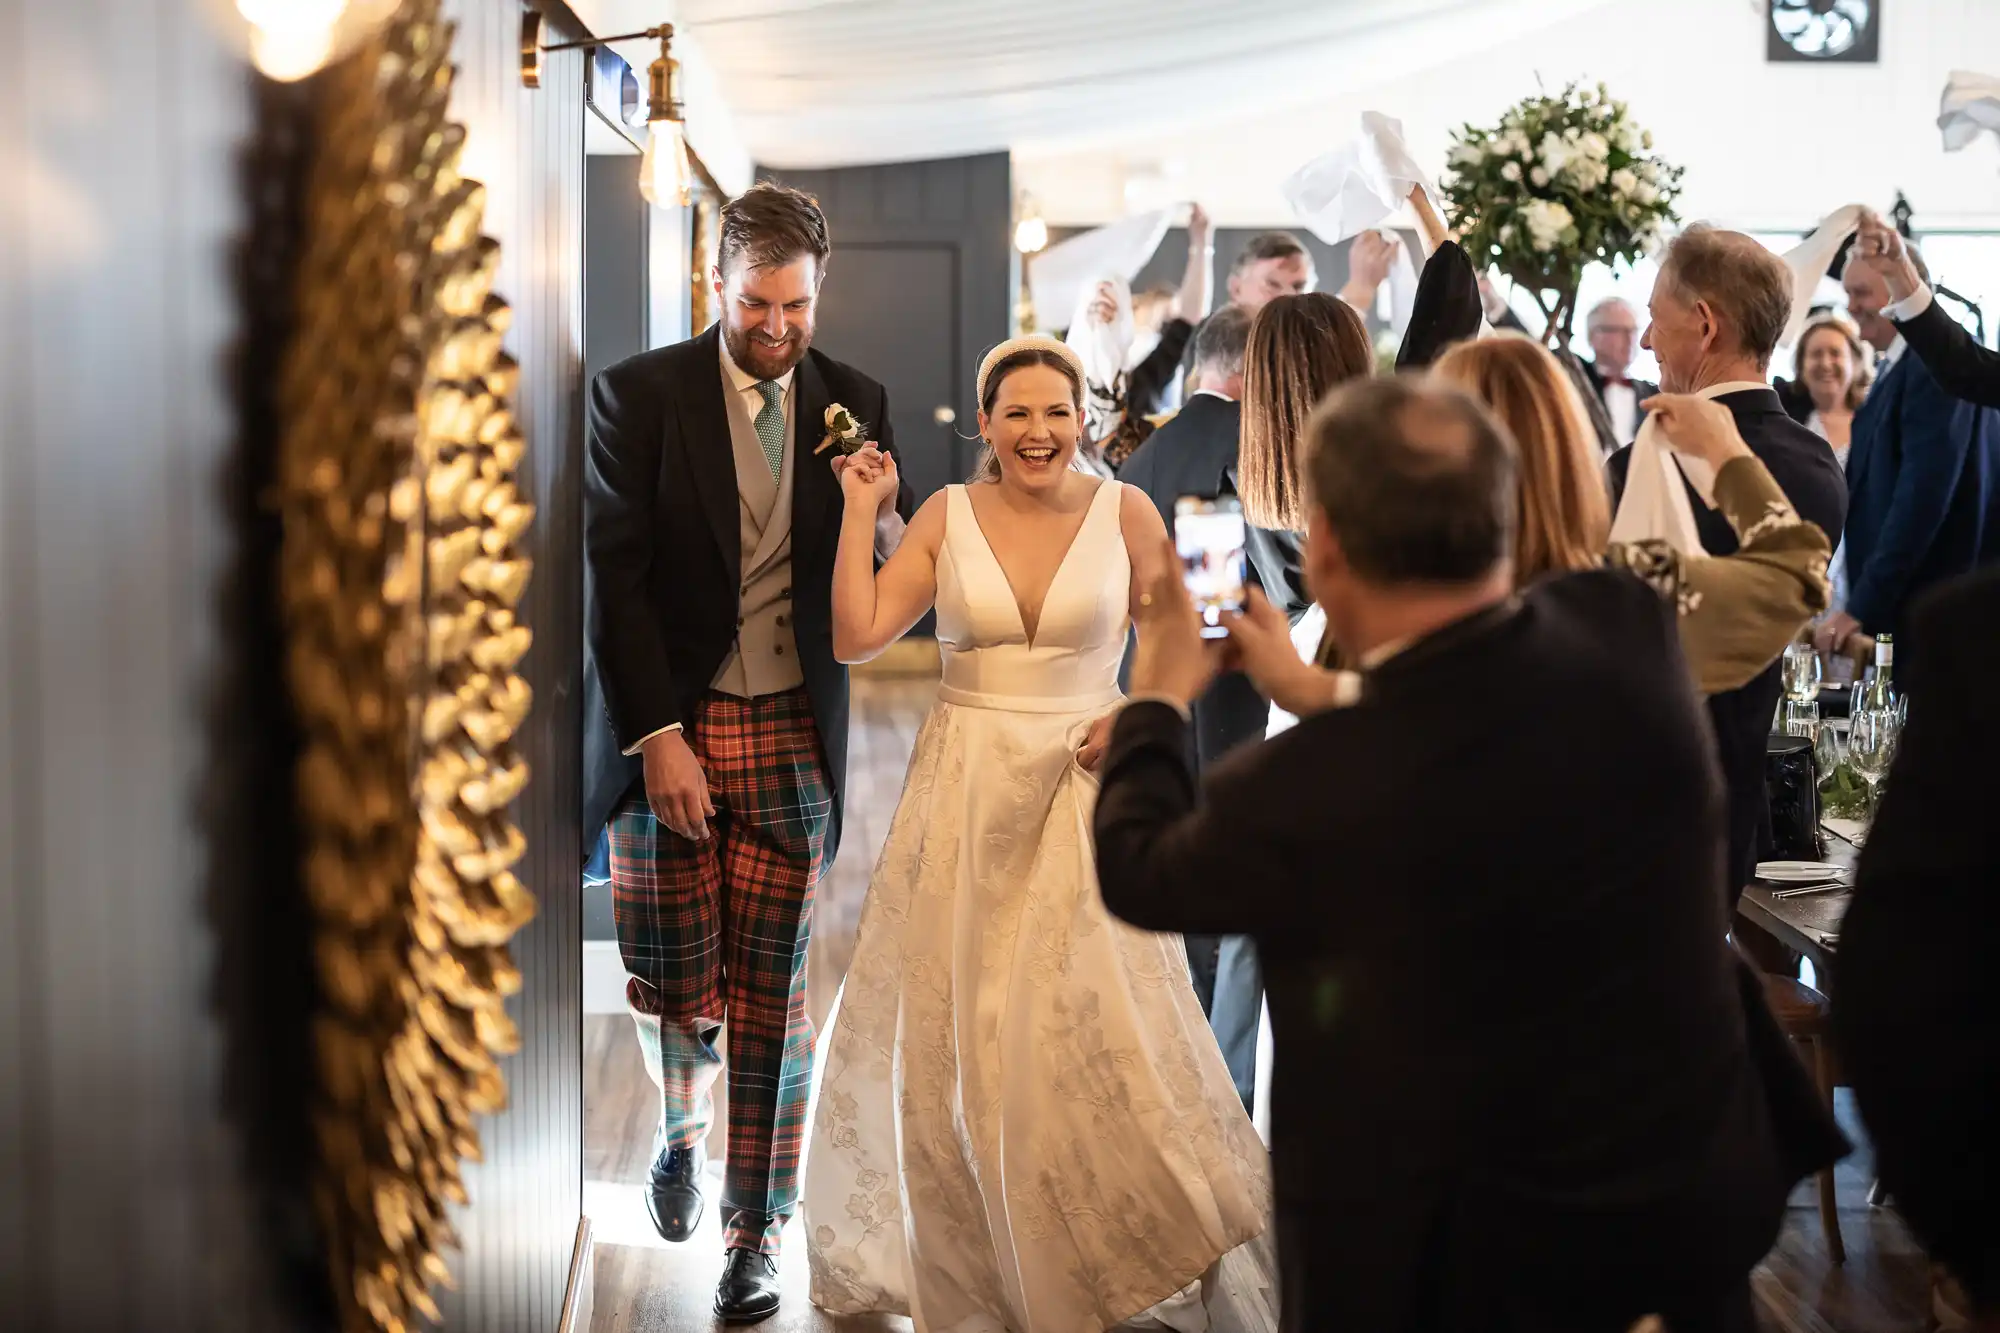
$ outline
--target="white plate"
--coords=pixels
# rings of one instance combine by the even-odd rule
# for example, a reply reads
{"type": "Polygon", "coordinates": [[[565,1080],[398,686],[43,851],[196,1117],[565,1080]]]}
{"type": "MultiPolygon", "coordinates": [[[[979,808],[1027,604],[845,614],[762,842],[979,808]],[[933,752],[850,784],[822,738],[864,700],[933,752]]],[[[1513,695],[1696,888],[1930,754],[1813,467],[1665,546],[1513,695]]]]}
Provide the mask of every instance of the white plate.
{"type": "Polygon", "coordinates": [[[1757,864],[1755,872],[1758,878],[1778,883],[1814,883],[1830,881],[1845,874],[1845,868],[1831,863],[1798,861],[1771,861],[1757,864]]]}

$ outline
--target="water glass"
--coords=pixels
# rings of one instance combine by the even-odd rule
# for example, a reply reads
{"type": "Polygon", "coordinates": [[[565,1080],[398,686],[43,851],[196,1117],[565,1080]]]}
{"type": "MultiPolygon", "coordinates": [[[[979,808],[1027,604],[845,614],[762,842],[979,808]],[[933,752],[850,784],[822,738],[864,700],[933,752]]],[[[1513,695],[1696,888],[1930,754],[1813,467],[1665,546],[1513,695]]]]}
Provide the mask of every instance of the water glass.
{"type": "Polygon", "coordinates": [[[1783,658],[1783,685],[1787,699],[1802,703],[1817,701],[1823,670],[1821,660],[1811,644],[1794,640],[1785,651],[1783,658]]]}
{"type": "Polygon", "coordinates": [[[1804,737],[1817,743],[1820,734],[1821,718],[1817,699],[1802,701],[1795,698],[1788,698],[1784,701],[1782,731],[1788,735],[1804,737]]]}
{"type": "Polygon", "coordinates": [[[1849,765],[1867,786],[1869,811],[1872,816],[1877,806],[1879,786],[1892,764],[1898,733],[1898,718],[1894,709],[1861,709],[1850,721],[1847,749],[1849,765]]]}

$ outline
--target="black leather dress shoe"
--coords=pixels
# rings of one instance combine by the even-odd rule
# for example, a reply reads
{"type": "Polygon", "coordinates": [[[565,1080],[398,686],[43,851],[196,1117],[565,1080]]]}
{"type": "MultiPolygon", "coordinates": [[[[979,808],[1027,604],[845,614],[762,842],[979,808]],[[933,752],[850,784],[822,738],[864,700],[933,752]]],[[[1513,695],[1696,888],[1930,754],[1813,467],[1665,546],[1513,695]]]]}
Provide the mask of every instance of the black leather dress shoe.
{"type": "Polygon", "coordinates": [[[669,1151],[656,1133],[656,1155],[651,1170],[646,1199],[648,1211],[658,1233],[669,1242],[683,1242],[693,1234],[703,1209],[702,1176],[706,1161],[704,1148],[698,1143],[669,1151]]]}
{"type": "Polygon", "coordinates": [[[774,1260],[758,1252],[744,1249],[731,1249],[726,1252],[725,1268],[717,1289],[714,1306],[716,1314],[727,1323],[755,1323],[775,1314],[780,1304],[778,1270],[774,1260]]]}

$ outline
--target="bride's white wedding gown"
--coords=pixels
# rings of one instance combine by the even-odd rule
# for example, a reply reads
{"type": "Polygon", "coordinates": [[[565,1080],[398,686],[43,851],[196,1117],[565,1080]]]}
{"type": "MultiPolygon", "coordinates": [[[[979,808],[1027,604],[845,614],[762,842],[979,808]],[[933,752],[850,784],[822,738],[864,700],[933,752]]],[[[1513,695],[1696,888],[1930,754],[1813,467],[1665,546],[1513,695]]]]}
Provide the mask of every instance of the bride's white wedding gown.
{"type": "Polygon", "coordinates": [[[814,1303],[833,1313],[901,1312],[932,1333],[1095,1333],[1140,1316],[1200,1329],[1204,1315],[1187,1290],[1221,1256],[1264,1230],[1269,1188],[1266,1154],[1239,1102],[1193,991],[1179,937],[1137,931],[1108,916],[1096,888],[1090,830],[1096,783],[1074,760],[1090,724],[1118,703],[1117,672],[1126,637],[1130,571],[1119,523],[1119,484],[1104,482],[1055,577],[1031,644],[1014,596],[961,487],[951,487],[936,586],[943,685],[917,740],[900,804],[874,873],[828,1047],[806,1164],[805,1210],[814,1303]]]}

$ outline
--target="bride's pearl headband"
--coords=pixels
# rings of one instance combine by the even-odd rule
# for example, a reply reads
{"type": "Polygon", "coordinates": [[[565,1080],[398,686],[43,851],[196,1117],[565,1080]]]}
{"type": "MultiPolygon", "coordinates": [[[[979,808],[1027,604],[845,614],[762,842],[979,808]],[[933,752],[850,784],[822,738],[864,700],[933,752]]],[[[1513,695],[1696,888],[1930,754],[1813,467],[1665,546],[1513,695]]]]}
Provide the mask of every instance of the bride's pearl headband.
{"type": "Polygon", "coordinates": [[[1073,371],[1080,385],[1088,379],[1081,358],[1071,348],[1061,341],[1043,333],[1005,340],[987,353],[979,368],[976,384],[976,400],[983,407],[987,399],[988,382],[995,367],[1010,356],[1025,351],[1040,351],[1052,353],[1060,357],[1073,371]]]}

